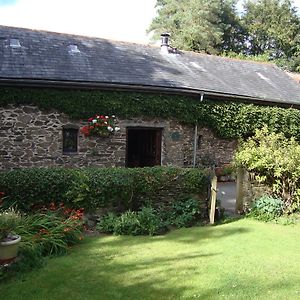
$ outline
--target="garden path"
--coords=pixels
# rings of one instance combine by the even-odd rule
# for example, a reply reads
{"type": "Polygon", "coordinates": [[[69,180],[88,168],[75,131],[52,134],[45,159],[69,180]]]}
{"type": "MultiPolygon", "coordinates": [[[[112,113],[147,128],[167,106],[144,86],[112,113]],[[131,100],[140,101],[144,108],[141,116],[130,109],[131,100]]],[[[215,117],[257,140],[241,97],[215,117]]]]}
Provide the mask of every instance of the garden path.
{"type": "Polygon", "coordinates": [[[218,182],[217,189],[217,198],[221,201],[221,205],[225,208],[225,214],[228,215],[235,215],[236,192],[236,182],[218,182]]]}

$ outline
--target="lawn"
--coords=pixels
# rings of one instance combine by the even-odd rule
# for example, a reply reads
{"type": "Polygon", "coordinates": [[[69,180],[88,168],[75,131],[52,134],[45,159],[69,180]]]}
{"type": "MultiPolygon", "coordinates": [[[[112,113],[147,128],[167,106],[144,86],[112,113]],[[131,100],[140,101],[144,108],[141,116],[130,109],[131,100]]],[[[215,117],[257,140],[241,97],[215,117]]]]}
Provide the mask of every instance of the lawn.
{"type": "Polygon", "coordinates": [[[206,299],[300,299],[300,225],[290,226],[267,224],[252,220],[242,219],[233,222],[211,227],[197,227],[173,231],[165,236],[147,237],[126,237],[104,236],[86,239],[84,243],[72,249],[70,255],[50,259],[45,267],[31,272],[15,280],[0,284],[1,299],[28,299],[32,300],[81,299],[206,299]]]}

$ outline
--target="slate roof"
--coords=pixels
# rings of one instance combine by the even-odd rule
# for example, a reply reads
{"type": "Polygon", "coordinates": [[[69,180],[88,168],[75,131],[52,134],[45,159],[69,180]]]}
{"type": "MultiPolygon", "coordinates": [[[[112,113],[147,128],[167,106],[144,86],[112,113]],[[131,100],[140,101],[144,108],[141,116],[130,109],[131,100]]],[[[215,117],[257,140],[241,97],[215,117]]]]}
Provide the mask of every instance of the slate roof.
{"type": "Polygon", "coordinates": [[[300,73],[290,73],[289,71],[288,75],[300,84],[300,73]]]}
{"type": "Polygon", "coordinates": [[[15,82],[42,82],[82,84],[90,84],[102,86],[116,86],[136,89],[176,91],[191,93],[199,93],[203,92],[207,95],[218,95],[226,97],[234,97],[265,102],[275,102],[292,105],[300,105],[300,85],[292,79],[288,75],[273,64],[252,62],[189,52],[182,52],[163,54],[158,47],[87,37],[10,27],[0,26],[0,83],[7,82],[11,79],[15,82]],[[20,41],[20,48],[18,45],[16,40],[20,41]]]}

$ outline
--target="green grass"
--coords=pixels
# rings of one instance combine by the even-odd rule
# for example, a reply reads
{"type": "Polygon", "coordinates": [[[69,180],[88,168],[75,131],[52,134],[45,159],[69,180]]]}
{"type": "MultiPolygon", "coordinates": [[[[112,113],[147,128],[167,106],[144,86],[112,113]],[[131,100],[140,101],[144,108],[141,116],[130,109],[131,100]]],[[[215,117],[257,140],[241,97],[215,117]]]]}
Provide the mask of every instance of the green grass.
{"type": "Polygon", "coordinates": [[[199,227],[177,230],[164,236],[152,237],[125,237],[105,236],[87,239],[83,244],[74,248],[70,255],[50,259],[45,267],[28,273],[23,276],[0,285],[1,299],[37,299],[41,300],[70,299],[139,299],[279,299],[300,299],[300,225],[286,226],[262,223],[254,220],[244,219],[214,227],[199,227]]]}

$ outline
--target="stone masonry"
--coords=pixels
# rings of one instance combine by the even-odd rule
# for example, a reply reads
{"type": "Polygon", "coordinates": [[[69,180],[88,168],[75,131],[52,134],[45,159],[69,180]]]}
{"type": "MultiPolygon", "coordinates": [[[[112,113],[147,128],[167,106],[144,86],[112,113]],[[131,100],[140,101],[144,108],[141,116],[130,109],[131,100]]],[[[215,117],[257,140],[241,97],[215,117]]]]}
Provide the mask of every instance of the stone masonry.
{"type": "MultiPolygon", "coordinates": [[[[162,128],[162,165],[185,166],[192,166],[193,157],[194,127],[189,125],[182,124],[173,120],[137,118],[118,121],[118,126],[122,129],[108,138],[98,137],[85,137],[79,130],[78,141],[78,151],[74,153],[63,153],[62,136],[63,127],[81,128],[85,123],[81,120],[73,120],[66,115],[53,110],[45,112],[34,106],[25,105],[21,106],[10,105],[0,109],[0,170],[31,167],[52,167],[56,166],[73,167],[94,166],[98,167],[119,166],[125,166],[126,154],[126,127],[162,128]]],[[[217,139],[209,129],[203,128],[198,131],[197,164],[201,164],[206,159],[214,160],[219,166],[230,162],[237,145],[237,141],[217,139]]]]}

